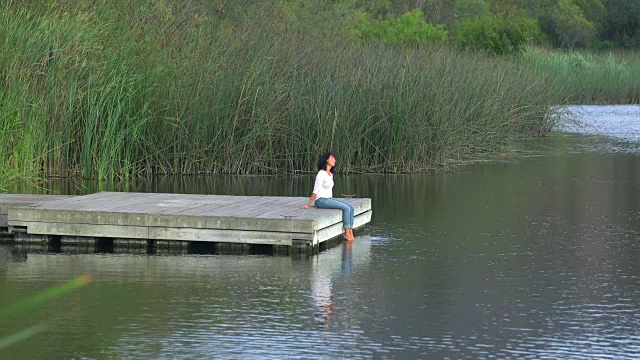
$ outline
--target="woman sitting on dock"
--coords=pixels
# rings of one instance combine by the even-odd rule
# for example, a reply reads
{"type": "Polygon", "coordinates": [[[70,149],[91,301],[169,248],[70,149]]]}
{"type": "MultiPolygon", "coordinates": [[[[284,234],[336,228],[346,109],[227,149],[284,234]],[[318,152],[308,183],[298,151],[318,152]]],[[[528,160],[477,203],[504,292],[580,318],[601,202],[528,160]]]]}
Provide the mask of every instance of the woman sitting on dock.
{"type": "Polygon", "coordinates": [[[344,238],[349,241],[354,240],[353,230],[354,216],[355,210],[353,206],[343,201],[332,197],[332,188],[334,184],[333,178],[336,172],[335,168],[336,160],[334,153],[328,152],[321,157],[318,163],[318,172],[310,199],[308,204],[300,207],[305,209],[310,207],[315,202],[315,206],[319,208],[330,209],[339,209],[343,211],[344,238]]]}

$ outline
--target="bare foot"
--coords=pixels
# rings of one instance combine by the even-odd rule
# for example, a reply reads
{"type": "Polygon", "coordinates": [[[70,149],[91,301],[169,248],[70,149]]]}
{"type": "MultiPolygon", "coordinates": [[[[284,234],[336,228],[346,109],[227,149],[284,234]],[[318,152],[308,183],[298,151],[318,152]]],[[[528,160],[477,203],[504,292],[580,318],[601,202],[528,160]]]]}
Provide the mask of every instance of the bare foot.
{"type": "Polygon", "coordinates": [[[353,232],[351,228],[347,228],[349,229],[345,229],[345,239],[349,241],[353,241],[355,238],[353,234],[353,232]]]}

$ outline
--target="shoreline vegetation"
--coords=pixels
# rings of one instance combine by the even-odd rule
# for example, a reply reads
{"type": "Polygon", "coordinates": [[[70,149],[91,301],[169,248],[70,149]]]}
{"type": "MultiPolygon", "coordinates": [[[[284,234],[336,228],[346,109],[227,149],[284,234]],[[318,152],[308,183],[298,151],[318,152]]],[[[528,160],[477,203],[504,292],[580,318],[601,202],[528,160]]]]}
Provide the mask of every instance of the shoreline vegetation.
{"type": "Polygon", "coordinates": [[[510,139],[547,135],[555,124],[555,112],[567,104],[603,104],[640,103],[640,61],[635,50],[567,51],[525,43],[514,55],[497,56],[485,51],[448,44],[444,26],[424,25],[424,14],[396,18],[392,21],[366,20],[339,2],[281,0],[259,1],[120,0],[108,2],[80,1],[9,1],[0,6],[0,170],[1,184],[23,177],[76,177],[110,179],[163,174],[270,174],[312,170],[317,154],[331,149],[340,157],[340,172],[416,173],[439,169],[473,158],[494,156],[509,147],[510,139]],[[384,42],[364,39],[365,28],[372,39],[379,36],[384,42]],[[412,25],[431,34],[417,36],[412,25]]]}

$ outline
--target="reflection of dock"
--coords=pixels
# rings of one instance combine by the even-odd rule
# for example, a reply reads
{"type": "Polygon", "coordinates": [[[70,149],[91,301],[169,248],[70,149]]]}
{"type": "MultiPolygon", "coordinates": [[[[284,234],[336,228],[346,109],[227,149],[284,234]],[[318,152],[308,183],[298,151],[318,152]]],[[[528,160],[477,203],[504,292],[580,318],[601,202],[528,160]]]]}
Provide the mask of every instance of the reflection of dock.
{"type": "MultiPolygon", "coordinates": [[[[333,281],[345,272],[345,261],[350,268],[363,270],[368,266],[371,258],[371,241],[369,236],[362,235],[356,237],[347,250],[342,246],[337,246],[321,253],[316,256],[300,258],[277,256],[144,256],[133,254],[94,254],[71,251],[60,254],[42,252],[32,244],[22,244],[6,246],[0,246],[0,271],[5,271],[5,277],[15,282],[24,279],[35,279],[66,280],[80,273],[90,273],[100,278],[101,282],[117,282],[142,279],[143,272],[145,282],[168,284],[168,279],[181,279],[181,283],[196,282],[203,278],[206,283],[215,278],[221,282],[221,275],[230,275],[229,280],[250,282],[260,278],[277,278],[284,282],[295,277],[300,272],[304,274],[303,278],[311,280],[310,284],[326,278],[333,281]]],[[[298,284],[305,285],[304,280],[298,284]]]]}
{"type": "MultiPolygon", "coordinates": [[[[5,227],[14,234],[16,241],[25,240],[63,244],[97,241],[108,247],[116,247],[123,242],[145,248],[154,248],[159,244],[168,247],[194,243],[213,243],[220,247],[263,245],[309,248],[315,248],[321,243],[340,236],[342,232],[342,211],[316,208],[298,209],[299,205],[306,203],[307,198],[241,196],[196,195],[176,194],[102,192],[84,196],[50,198],[46,196],[35,198],[30,194],[20,201],[20,195],[0,195],[0,210],[6,209],[7,218],[5,227]]],[[[356,207],[355,228],[362,227],[371,220],[371,199],[343,199],[356,207]]]]}

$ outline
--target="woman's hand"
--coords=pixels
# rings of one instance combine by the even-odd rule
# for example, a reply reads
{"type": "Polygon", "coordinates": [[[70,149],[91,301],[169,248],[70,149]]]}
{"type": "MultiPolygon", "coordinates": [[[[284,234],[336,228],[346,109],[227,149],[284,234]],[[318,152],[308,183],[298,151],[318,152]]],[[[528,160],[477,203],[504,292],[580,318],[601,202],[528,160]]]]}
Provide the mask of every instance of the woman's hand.
{"type": "Polygon", "coordinates": [[[316,198],[316,194],[314,193],[312,193],[307,205],[301,206],[298,207],[301,209],[308,209],[314,202],[316,198]]]}

